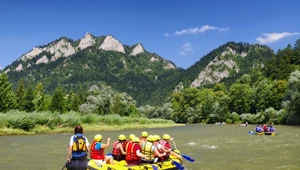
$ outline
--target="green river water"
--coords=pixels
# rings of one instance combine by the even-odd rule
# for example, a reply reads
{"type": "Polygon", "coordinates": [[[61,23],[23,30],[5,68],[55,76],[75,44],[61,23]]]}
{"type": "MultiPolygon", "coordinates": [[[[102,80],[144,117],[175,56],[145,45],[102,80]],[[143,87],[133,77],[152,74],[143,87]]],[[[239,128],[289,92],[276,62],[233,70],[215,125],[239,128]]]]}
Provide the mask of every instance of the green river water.
{"type": "MultiPolygon", "coordinates": [[[[184,160],[184,165],[186,169],[191,170],[270,170],[278,169],[287,170],[300,170],[300,126],[275,126],[279,135],[275,136],[265,136],[249,135],[248,130],[254,130],[255,125],[250,125],[247,127],[240,127],[237,125],[187,125],[179,127],[132,130],[96,132],[83,132],[88,137],[90,144],[95,134],[100,133],[103,137],[104,143],[109,136],[112,140],[110,145],[120,134],[124,134],[128,137],[131,132],[138,136],[145,130],[150,134],[155,134],[162,135],[167,133],[174,137],[176,146],[182,153],[195,159],[194,163],[184,160]]],[[[66,161],[68,144],[71,134],[67,134],[48,134],[17,136],[0,136],[0,150],[2,155],[0,158],[0,170],[60,170],[66,161]]],[[[111,147],[104,152],[111,153],[111,147]]]]}

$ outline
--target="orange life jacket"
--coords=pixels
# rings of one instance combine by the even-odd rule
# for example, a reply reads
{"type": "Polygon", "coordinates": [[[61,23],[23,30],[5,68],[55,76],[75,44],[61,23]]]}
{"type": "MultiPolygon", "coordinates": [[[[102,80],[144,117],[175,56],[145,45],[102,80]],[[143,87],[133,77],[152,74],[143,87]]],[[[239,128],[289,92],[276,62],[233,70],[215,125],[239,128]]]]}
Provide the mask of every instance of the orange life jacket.
{"type": "Polygon", "coordinates": [[[91,147],[90,158],[93,159],[104,160],[105,156],[104,153],[104,149],[102,148],[99,149],[101,150],[96,150],[95,147],[96,144],[101,142],[93,141],[93,144],[92,142],[90,149],[91,147]]]}
{"type": "Polygon", "coordinates": [[[135,149],[135,146],[138,146],[140,148],[139,144],[131,142],[132,143],[128,143],[128,145],[126,147],[127,152],[126,153],[126,158],[125,158],[127,162],[130,162],[132,164],[139,164],[140,160],[140,159],[137,155],[136,153],[137,149],[135,149]]]}
{"type": "Polygon", "coordinates": [[[113,148],[112,155],[118,156],[122,155],[121,149],[118,147],[116,146],[120,143],[121,143],[124,150],[124,143],[123,143],[119,141],[115,141],[113,145],[113,148]]]}

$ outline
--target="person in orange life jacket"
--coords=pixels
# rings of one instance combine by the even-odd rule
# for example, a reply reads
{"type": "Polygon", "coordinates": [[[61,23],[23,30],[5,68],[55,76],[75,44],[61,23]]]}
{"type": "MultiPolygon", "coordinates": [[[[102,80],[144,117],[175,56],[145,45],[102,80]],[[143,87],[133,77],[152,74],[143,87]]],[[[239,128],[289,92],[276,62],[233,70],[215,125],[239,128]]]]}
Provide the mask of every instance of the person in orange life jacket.
{"type": "Polygon", "coordinates": [[[170,135],[166,134],[163,135],[163,140],[160,141],[160,145],[161,144],[164,149],[165,147],[165,152],[169,153],[174,156],[175,156],[180,159],[180,157],[177,153],[173,151],[175,149],[172,149],[170,144],[169,141],[173,141],[173,138],[170,137],[170,135]]]}
{"type": "Polygon", "coordinates": [[[70,162],[71,158],[72,160],[87,159],[87,154],[89,150],[89,144],[88,139],[84,136],[83,135],[83,129],[80,125],[76,125],[74,129],[74,135],[72,135],[69,142],[69,146],[68,153],[67,162],[70,162]]]}
{"type": "MultiPolygon", "coordinates": [[[[160,136],[158,135],[154,135],[155,141],[153,142],[154,144],[157,148],[160,153],[168,153],[172,150],[170,149],[166,149],[160,142],[160,136]]],[[[161,157],[157,160],[162,161],[168,159],[168,155],[167,155],[163,157],[161,157]]]]}
{"type": "Polygon", "coordinates": [[[139,165],[141,162],[141,158],[144,158],[144,160],[147,160],[147,157],[141,153],[141,146],[139,145],[140,141],[141,140],[137,137],[134,137],[132,140],[132,142],[128,144],[126,150],[127,150],[126,155],[126,161],[128,165],[139,165]]]}
{"type": "Polygon", "coordinates": [[[146,142],[142,145],[142,154],[146,156],[148,158],[146,159],[142,158],[142,162],[149,163],[153,163],[155,158],[154,156],[158,157],[162,157],[168,155],[165,153],[160,153],[156,146],[153,144],[155,141],[155,137],[153,135],[149,135],[146,142]]]}
{"type": "Polygon", "coordinates": [[[103,160],[107,163],[110,164],[114,164],[114,162],[111,156],[105,156],[104,149],[105,151],[105,148],[109,147],[110,143],[110,138],[107,139],[107,144],[101,143],[102,139],[102,135],[98,134],[94,136],[94,140],[92,144],[91,143],[90,151],[91,149],[90,158],[92,159],[99,160],[103,160]]]}
{"type": "Polygon", "coordinates": [[[125,160],[125,154],[126,156],[125,147],[126,136],[122,134],[120,136],[119,134],[118,141],[115,141],[113,145],[113,152],[112,150],[113,159],[118,161],[125,160]]]}
{"type": "Polygon", "coordinates": [[[140,138],[140,145],[142,146],[145,142],[148,136],[149,136],[147,132],[145,130],[143,133],[142,131],[142,136],[140,138]]]}
{"type": "Polygon", "coordinates": [[[126,146],[130,143],[131,143],[133,139],[135,136],[134,134],[130,134],[129,136],[129,140],[126,141],[124,145],[125,147],[125,152],[128,152],[126,150],[126,146]]]}

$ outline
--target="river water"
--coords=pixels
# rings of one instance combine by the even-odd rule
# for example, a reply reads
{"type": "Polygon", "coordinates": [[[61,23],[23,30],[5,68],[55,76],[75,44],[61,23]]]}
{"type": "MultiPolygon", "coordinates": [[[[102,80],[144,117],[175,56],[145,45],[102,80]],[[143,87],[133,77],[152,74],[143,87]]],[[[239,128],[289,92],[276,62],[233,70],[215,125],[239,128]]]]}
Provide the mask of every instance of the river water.
{"type": "MultiPolygon", "coordinates": [[[[112,140],[110,145],[120,134],[124,134],[128,137],[132,133],[139,137],[144,130],[151,134],[157,134],[161,136],[165,133],[170,134],[174,139],[177,148],[184,154],[195,159],[194,163],[184,160],[184,166],[189,170],[254,170],[258,169],[265,170],[272,170],[276,169],[289,170],[300,170],[300,127],[296,126],[275,126],[279,135],[275,136],[265,136],[249,135],[248,130],[254,130],[255,125],[250,125],[247,127],[240,127],[237,125],[187,125],[179,127],[147,129],[97,132],[83,132],[91,144],[94,135],[100,133],[103,137],[103,143],[109,136],[112,140]]],[[[46,134],[19,136],[0,136],[0,150],[2,155],[0,158],[0,169],[13,170],[61,170],[66,160],[68,144],[71,134],[46,134]]],[[[111,153],[111,147],[106,152],[111,153]]]]}

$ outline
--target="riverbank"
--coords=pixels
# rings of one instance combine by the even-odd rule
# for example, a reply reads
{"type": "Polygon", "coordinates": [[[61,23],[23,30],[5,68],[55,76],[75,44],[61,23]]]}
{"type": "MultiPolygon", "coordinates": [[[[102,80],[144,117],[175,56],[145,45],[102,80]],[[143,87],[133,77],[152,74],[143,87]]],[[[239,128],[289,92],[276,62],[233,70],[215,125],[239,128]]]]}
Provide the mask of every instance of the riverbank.
{"type": "MultiPolygon", "coordinates": [[[[93,124],[81,124],[85,132],[92,131],[105,131],[124,130],[136,129],[153,128],[174,127],[179,126],[183,126],[186,124],[168,124],[164,123],[146,124],[139,124],[138,123],[134,124],[113,125],[97,124],[99,125],[93,124]]],[[[13,135],[24,135],[43,134],[64,133],[73,133],[74,129],[73,127],[58,127],[51,129],[47,126],[42,126],[40,125],[35,127],[35,128],[28,132],[20,129],[14,129],[5,127],[0,129],[0,136],[13,135]]]]}

